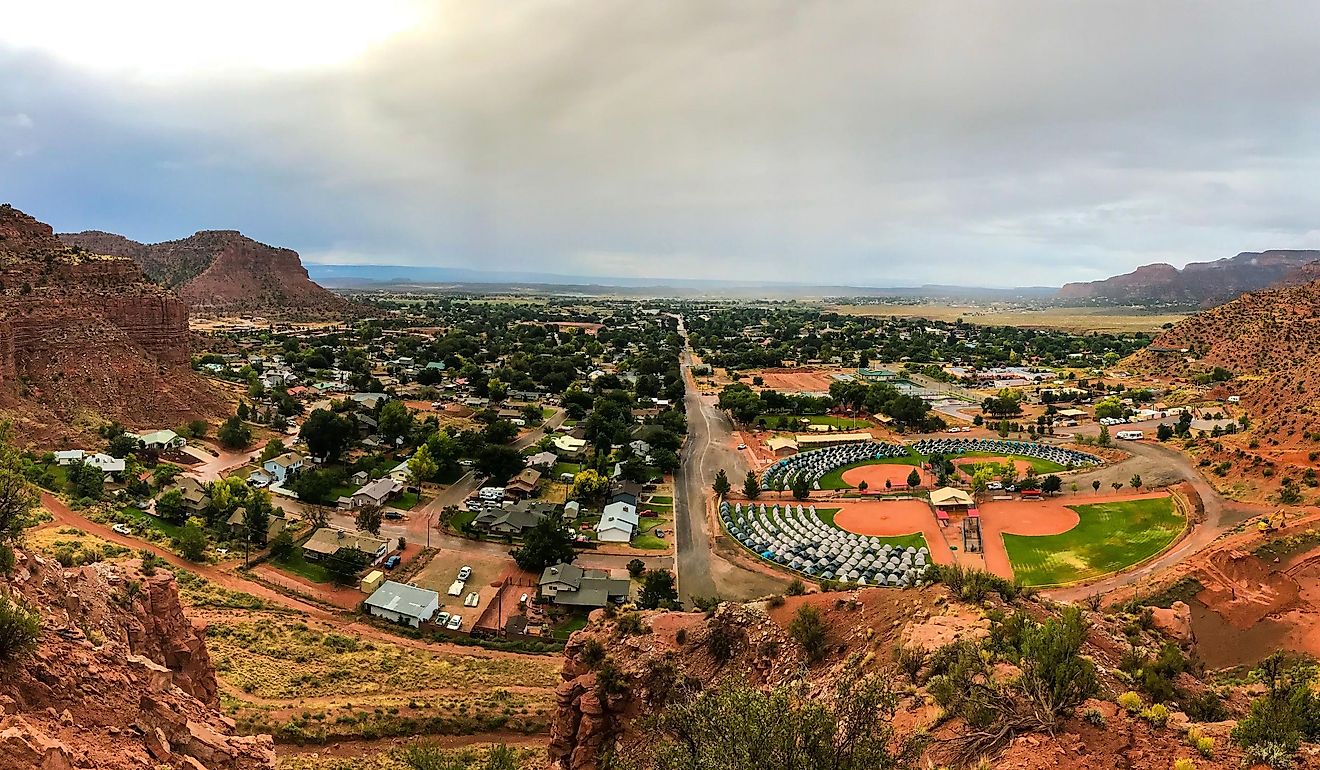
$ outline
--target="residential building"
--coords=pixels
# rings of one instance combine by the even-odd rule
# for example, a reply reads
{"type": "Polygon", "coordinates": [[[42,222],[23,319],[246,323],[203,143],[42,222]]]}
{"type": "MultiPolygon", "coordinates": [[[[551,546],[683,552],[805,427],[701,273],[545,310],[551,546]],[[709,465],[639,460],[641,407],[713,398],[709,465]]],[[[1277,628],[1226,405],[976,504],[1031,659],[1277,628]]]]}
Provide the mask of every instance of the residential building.
{"type": "Polygon", "coordinates": [[[286,452],[264,462],[262,466],[263,470],[270,475],[273,480],[282,485],[303,468],[304,459],[300,454],[293,452],[286,452]]]}
{"type": "Polygon", "coordinates": [[[539,581],[538,587],[541,597],[558,605],[586,607],[603,607],[613,601],[624,601],[629,595],[630,581],[622,578],[613,578],[604,570],[583,568],[569,564],[558,564],[545,569],[539,581]]]}
{"type": "Polygon", "coordinates": [[[554,438],[553,445],[556,453],[561,457],[574,458],[580,458],[585,452],[587,445],[587,440],[565,435],[554,438]]]}
{"type": "Polygon", "coordinates": [[[541,478],[541,472],[533,468],[525,468],[505,485],[505,496],[514,499],[523,499],[534,495],[541,478]]]}
{"type": "Polygon", "coordinates": [[[363,602],[368,614],[415,628],[431,619],[440,606],[439,594],[434,591],[386,580],[363,602]]]}
{"type": "Polygon", "coordinates": [[[390,477],[384,477],[371,482],[364,486],[348,498],[348,508],[359,508],[369,505],[384,505],[387,500],[401,492],[403,488],[402,484],[390,477]]]}
{"type": "Polygon", "coordinates": [[[311,560],[319,560],[337,553],[342,549],[354,550],[368,555],[370,564],[378,563],[389,550],[389,541],[363,532],[349,532],[331,527],[321,527],[303,545],[304,558],[311,560]]]}
{"type": "Polygon", "coordinates": [[[527,463],[528,467],[539,468],[543,470],[547,470],[554,467],[558,462],[558,456],[553,452],[545,451],[533,455],[529,457],[527,463]]]}
{"type": "Polygon", "coordinates": [[[205,484],[196,478],[186,476],[178,478],[175,486],[183,494],[184,506],[190,513],[200,513],[210,506],[211,500],[205,484]]]}
{"type": "Polygon", "coordinates": [[[481,512],[474,520],[473,527],[498,535],[520,536],[546,518],[558,514],[558,509],[554,504],[534,501],[521,501],[481,512]]]}
{"type": "Polygon", "coordinates": [[[638,521],[636,506],[623,502],[612,502],[604,508],[601,519],[596,528],[597,538],[600,542],[625,543],[630,542],[637,527],[638,521]]]}
{"type": "Polygon", "coordinates": [[[186,444],[186,440],[172,430],[164,429],[145,434],[137,435],[138,443],[141,448],[157,451],[163,451],[180,448],[186,444]]]}

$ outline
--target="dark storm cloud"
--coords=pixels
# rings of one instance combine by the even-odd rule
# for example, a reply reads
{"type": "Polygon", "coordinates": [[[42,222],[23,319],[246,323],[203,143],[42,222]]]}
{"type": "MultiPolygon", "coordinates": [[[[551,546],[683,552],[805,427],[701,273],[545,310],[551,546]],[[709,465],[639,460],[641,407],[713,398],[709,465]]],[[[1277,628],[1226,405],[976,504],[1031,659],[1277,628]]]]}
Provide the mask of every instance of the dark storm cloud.
{"type": "Polygon", "coordinates": [[[769,3],[618,3],[601,1],[443,5],[417,25],[343,64],[270,72],[241,66],[144,79],[8,41],[0,90],[0,172],[5,196],[66,228],[99,227],[146,238],[173,237],[200,227],[237,227],[325,260],[406,262],[573,273],[801,280],[875,285],[920,282],[1017,285],[1100,277],[1147,262],[1218,258],[1243,250],[1320,244],[1316,232],[1320,59],[1311,39],[1320,11],[1309,3],[769,3]]]}

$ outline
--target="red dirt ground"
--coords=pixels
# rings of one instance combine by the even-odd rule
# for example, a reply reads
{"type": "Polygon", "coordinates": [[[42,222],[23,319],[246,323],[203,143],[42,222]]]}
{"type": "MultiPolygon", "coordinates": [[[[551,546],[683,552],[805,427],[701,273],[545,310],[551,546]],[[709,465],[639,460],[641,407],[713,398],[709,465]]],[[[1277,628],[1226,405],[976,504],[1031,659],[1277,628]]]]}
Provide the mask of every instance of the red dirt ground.
{"type": "MultiPolygon", "coordinates": [[[[902,490],[907,489],[907,478],[915,466],[900,464],[877,463],[849,469],[842,474],[843,481],[856,488],[861,481],[866,481],[869,493],[878,493],[886,490],[885,481],[891,482],[893,489],[902,490]]],[[[919,470],[923,486],[930,487],[934,485],[935,479],[933,475],[923,469],[919,470]]]]}
{"type": "Polygon", "coordinates": [[[827,392],[831,383],[835,381],[831,375],[837,373],[842,370],[824,370],[802,369],[796,370],[764,371],[760,373],[766,388],[782,392],[827,392]]]}
{"type": "Polygon", "coordinates": [[[935,518],[930,506],[922,500],[876,500],[872,501],[829,503],[827,507],[840,507],[834,518],[835,526],[859,535],[889,537],[912,534],[919,532],[925,537],[933,562],[940,564],[951,564],[954,558],[946,542],[944,533],[935,518]]]}

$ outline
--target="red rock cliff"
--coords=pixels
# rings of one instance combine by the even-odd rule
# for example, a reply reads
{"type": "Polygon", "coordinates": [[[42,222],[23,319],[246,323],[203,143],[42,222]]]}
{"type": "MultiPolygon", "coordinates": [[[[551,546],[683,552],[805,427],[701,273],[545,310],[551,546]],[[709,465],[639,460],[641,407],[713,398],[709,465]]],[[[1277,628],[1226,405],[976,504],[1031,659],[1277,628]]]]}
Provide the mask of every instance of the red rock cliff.
{"type": "Polygon", "coordinates": [[[103,769],[270,770],[274,767],[274,750],[269,736],[233,737],[232,724],[218,713],[215,675],[202,638],[183,616],[173,575],[163,570],[146,576],[137,561],[63,569],[58,563],[20,552],[14,573],[0,588],[41,613],[43,634],[36,652],[0,674],[0,770],[75,768],[103,769]]]}

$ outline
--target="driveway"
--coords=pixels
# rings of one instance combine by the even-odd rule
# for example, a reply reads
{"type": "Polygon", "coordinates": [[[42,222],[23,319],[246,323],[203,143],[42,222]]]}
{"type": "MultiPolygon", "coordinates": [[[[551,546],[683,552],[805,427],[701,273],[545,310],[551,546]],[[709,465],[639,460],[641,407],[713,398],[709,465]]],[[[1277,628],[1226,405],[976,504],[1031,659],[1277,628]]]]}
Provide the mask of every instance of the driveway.
{"type": "Polygon", "coordinates": [[[516,439],[512,446],[520,451],[536,444],[550,432],[562,425],[567,416],[565,410],[560,407],[555,407],[554,413],[539,426],[528,431],[516,439]]]}

